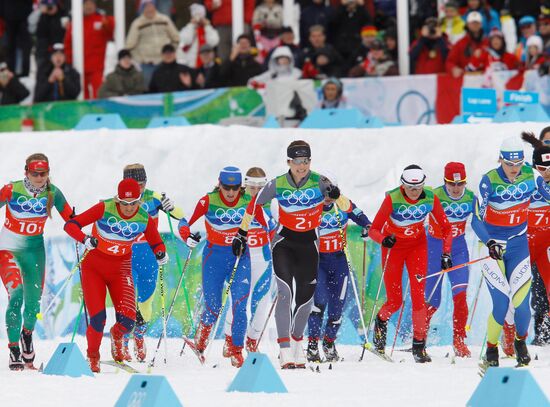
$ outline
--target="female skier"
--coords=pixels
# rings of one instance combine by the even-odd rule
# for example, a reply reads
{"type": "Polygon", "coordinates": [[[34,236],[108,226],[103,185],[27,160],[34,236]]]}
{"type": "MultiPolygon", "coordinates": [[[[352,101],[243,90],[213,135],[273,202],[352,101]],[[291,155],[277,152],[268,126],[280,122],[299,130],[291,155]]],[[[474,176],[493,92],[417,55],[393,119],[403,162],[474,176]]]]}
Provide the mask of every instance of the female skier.
{"type": "Polygon", "coordinates": [[[6,219],[0,235],[0,277],[7,291],[9,300],[6,312],[6,320],[8,339],[8,346],[10,351],[9,368],[13,370],[34,369],[33,363],[35,358],[32,335],[36,322],[36,317],[40,310],[40,302],[43,288],[45,268],[44,227],[47,219],[52,217],[52,207],[56,209],[64,220],[68,220],[72,213],[71,208],[60,190],[50,182],[50,172],[49,161],[46,155],[39,153],[30,155],[26,160],[24,180],[11,182],[0,189],[0,207],[6,204],[6,219]]]}
{"type": "Polygon", "coordinates": [[[82,287],[86,306],[91,319],[86,334],[88,344],[87,355],[92,372],[100,372],[100,356],[99,351],[106,319],[105,302],[107,288],[116,313],[116,323],[110,328],[111,340],[111,351],[113,359],[118,362],[124,360],[123,347],[125,334],[132,332],[135,324],[136,314],[135,293],[131,265],[133,243],[143,234],[155,254],[159,267],[169,262],[165,247],[158,232],[155,222],[141,206],[141,196],[139,184],[134,179],[125,179],[118,184],[118,196],[100,202],[81,214],[69,220],[65,226],[65,231],[76,240],[84,244],[87,250],[82,263],[82,287]],[[93,223],[91,235],[84,234],[81,229],[93,223]]]}
{"type": "MultiPolygon", "coordinates": [[[[442,205],[448,220],[451,224],[453,240],[451,254],[454,264],[462,264],[469,261],[468,247],[465,238],[465,232],[467,220],[473,212],[477,200],[474,193],[466,188],[466,171],[463,163],[456,162],[449,162],[444,168],[444,184],[432,191],[438,197],[442,205]]],[[[447,273],[450,282],[454,305],[453,318],[453,347],[456,355],[460,357],[470,357],[471,353],[464,341],[466,336],[466,327],[468,315],[468,307],[466,298],[469,276],[468,266],[447,273]]],[[[428,250],[428,276],[441,271],[441,256],[443,252],[442,232],[435,218],[431,215],[429,219],[428,250]]],[[[443,274],[437,278],[430,278],[426,280],[425,294],[427,302],[427,314],[428,328],[433,315],[437,310],[441,301],[441,291],[443,274]]]]}
{"type": "Polygon", "coordinates": [[[387,297],[386,303],[381,307],[376,317],[373,340],[376,350],[381,354],[385,353],[387,329],[387,321],[402,305],[402,278],[403,268],[406,264],[409,277],[412,303],[413,341],[412,349],[414,358],[417,363],[432,362],[426,351],[426,338],[427,326],[425,298],[425,283],[417,280],[416,275],[426,276],[427,270],[427,242],[424,223],[429,214],[433,216],[441,228],[443,247],[440,263],[442,270],[452,267],[451,255],[452,229],[437,195],[430,189],[424,187],[426,177],[422,169],[417,165],[410,165],[404,169],[401,178],[402,185],[388,192],[370,228],[369,235],[373,240],[382,245],[382,260],[383,276],[387,297]]]}
{"type": "Polygon", "coordinates": [[[212,191],[200,199],[188,223],[183,218],[179,224],[180,235],[185,242],[190,236],[190,226],[204,215],[207,237],[207,244],[203,251],[202,266],[202,281],[205,305],[205,309],[195,335],[195,350],[202,354],[207,348],[211,331],[219,316],[224,286],[224,282],[230,282],[231,299],[233,318],[231,333],[232,343],[224,352],[224,356],[229,357],[233,366],[240,367],[244,361],[242,353],[247,324],[246,307],[250,289],[250,257],[248,252],[244,253],[240,258],[237,265],[231,249],[232,240],[241,222],[250,199],[242,187],[242,175],[238,168],[230,166],[222,169],[219,175],[218,186],[212,191]]]}
{"type": "Polygon", "coordinates": [[[247,235],[252,221],[255,217],[265,228],[266,224],[261,207],[275,198],[279,205],[279,227],[272,243],[273,266],[278,288],[278,297],[275,314],[280,350],[279,363],[283,369],[298,367],[304,369],[306,362],[302,342],[304,330],[313,305],[313,298],[317,282],[317,273],[319,260],[318,241],[318,228],[321,224],[324,196],[335,199],[340,209],[347,212],[350,205],[348,200],[340,195],[340,190],[325,177],[310,170],[311,158],[311,150],[309,144],[301,140],[291,142],[287,149],[287,163],[290,168],[288,172],[270,181],[266,185],[250,203],[233,242],[233,253],[237,256],[246,253],[247,235]],[[294,302],[295,308],[291,309],[294,302]]]}

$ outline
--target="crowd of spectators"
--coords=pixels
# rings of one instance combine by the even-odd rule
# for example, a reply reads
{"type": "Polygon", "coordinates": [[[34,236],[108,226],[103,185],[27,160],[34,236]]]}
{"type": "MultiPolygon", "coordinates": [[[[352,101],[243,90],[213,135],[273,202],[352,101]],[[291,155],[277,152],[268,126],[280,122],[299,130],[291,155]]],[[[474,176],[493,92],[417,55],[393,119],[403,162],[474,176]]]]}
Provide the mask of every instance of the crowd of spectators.
{"type": "MultiPolygon", "coordinates": [[[[396,16],[396,0],[298,0],[300,8],[299,33],[283,24],[283,9],[280,0],[243,0],[245,33],[232,43],[231,0],[126,0],[127,22],[125,48],[118,51],[118,61],[113,71],[105,75],[104,64],[107,46],[113,38],[116,23],[113,17],[113,0],[83,0],[84,69],[80,74],[73,68],[72,35],[70,0],[0,0],[0,104],[18,103],[30,94],[19,78],[36,74],[34,102],[76,99],[82,90],[86,99],[231,86],[264,87],[267,81],[275,79],[330,79],[325,102],[332,105],[342,83],[335,78],[399,75],[396,16]],[[35,59],[36,72],[31,72],[32,54],[35,59]]],[[[548,74],[550,44],[550,0],[449,0],[439,8],[436,0],[410,0],[410,73],[415,74],[447,73],[455,77],[468,73],[481,74],[489,79],[494,71],[538,69],[541,74],[548,74]]]]}

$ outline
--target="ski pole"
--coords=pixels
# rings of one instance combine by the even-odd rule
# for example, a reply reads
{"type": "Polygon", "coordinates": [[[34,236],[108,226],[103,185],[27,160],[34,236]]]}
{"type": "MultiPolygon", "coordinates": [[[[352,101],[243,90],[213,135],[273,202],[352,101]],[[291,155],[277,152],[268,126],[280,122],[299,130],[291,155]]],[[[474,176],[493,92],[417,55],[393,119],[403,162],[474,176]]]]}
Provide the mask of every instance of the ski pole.
{"type": "Polygon", "coordinates": [[[407,284],[405,290],[405,297],[402,303],[397,323],[396,328],[395,334],[390,354],[390,357],[392,357],[396,343],[401,324],[406,302],[407,297],[406,294],[409,288],[410,282],[408,279],[407,284]]]}
{"type": "MultiPolygon", "coordinates": [[[[189,262],[192,255],[192,249],[190,249],[183,267],[181,275],[173,297],[169,308],[167,316],[168,322],[173,311],[176,299],[179,292],[180,286],[184,283],[183,279],[189,262]]],[[[161,344],[163,336],[160,336],[152,359],[150,362],[148,367],[150,368],[154,367],[155,359],[161,344]]]]}
{"type": "MultiPolygon", "coordinates": [[[[80,265],[79,266],[79,271],[81,286],[83,307],[85,318],[86,327],[88,327],[89,322],[88,321],[88,317],[87,310],[84,299],[82,284],[82,271],[80,265]]],[[[77,260],[78,265],[80,262],[80,254],[78,248],[78,242],[75,241],[75,248],[77,260]]],[[[74,207],[73,210],[74,212],[74,207]]]]}
{"type": "Polygon", "coordinates": [[[367,242],[363,240],[363,246],[362,277],[362,281],[361,288],[362,286],[361,297],[361,309],[364,310],[365,302],[366,280],[366,256],[367,242]]]}
{"type": "MultiPolygon", "coordinates": [[[[187,314],[189,321],[193,330],[195,329],[194,324],[193,318],[191,314],[191,309],[189,300],[187,290],[184,283],[183,287],[184,297],[186,306],[187,314]]],[[[179,255],[177,251],[177,238],[174,232],[170,214],[167,212],[166,214],[168,218],[168,221],[170,229],[172,236],[174,236],[176,240],[176,260],[178,267],[178,269],[182,269],[179,255]]]]}
{"type": "Polygon", "coordinates": [[[377,304],[380,293],[387,264],[391,249],[388,249],[384,261],[377,292],[373,306],[371,316],[369,320],[369,323],[367,327],[367,336],[365,340],[365,344],[359,361],[362,361],[366,349],[369,344],[368,341],[368,337],[370,334],[372,321],[373,321],[376,308],[376,304],[377,304]]]}
{"type": "MultiPolygon", "coordinates": [[[[356,305],[358,309],[361,322],[362,326],[363,333],[365,336],[365,342],[362,347],[364,351],[364,349],[368,342],[367,330],[365,326],[363,312],[361,308],[358,294],[354,276],[353,268],[350,261],[349,253],[347,245],[347,241],[341,221],[340,216],[340,212],[338,207],[336,203],[334,205],[335,209],[336,217],[338,224],[340,235],[343,245],[344,255],[346,259],[348,270],[349,275],[354,294],[356,305]]],[[[362,355],[360,360],[362,359],[363,355],[362,355]]]]}
{"type": "Polygon", "coordinates": [[[85,308],[84,305],[84,296],[82,296],[81,304],[79,310],[78,314],[73,331],[71,341],[71,343],[73,343],[77,332],[81,317],[83,308],[85,308]]]}
{"type": "Polygon", "coordinates": [[[46,308],[43,312],[37,312],[36,316],[38,320],[42,320],[44,315],[48,313],[55,303],[57,299],[61,294],[68,284],[74,275],[89,252],[90,251],[86,251],[77,263],[71,270],[60,288],[56,294],[52,299],[46,308]]]}
{"type": "Polygon", "coordinates": [[[416,274],[415,277],[416,278],[418,282],[420,282],[429,278],[431,278],[462,268],[485,260],[489,258],[490,258],[490,256],[486,256],[481,258],[480,258],[461,264],[452,267],[447,269],[442,270],[436,273],[432,274],[428,276],[423,276],[419,274],[416,274]]]}
{"type": "MultiPolygon", "coordinates": [[[[195,329],[190,330],[188,335],[183,335],[185,339],[185,337],[190,337],[194,336],[197,327],[202,313],[202,304],[204,296],[204,294],[201,290],[201,294],[199,300],[195,303],[195,307],[193,312],[195,325],[195,329]]],[[[184,340],[182,348],[180,352],[180,356],[182,356],[184,352],[187,342],[184,340]]]]}
{"type": "Polygon", "coordinates": [[[474,316],[477,305],[480,292],[483,281],[484,278],[482,272],[480,275],[480,279],[476,292],[474,299],[473,306],[470,308],[471,310],[468,320],[468,321],[465,328],[466,332],[470,331],[474,316]]]}
{"type": "Polygon", "coordinates": [[[266,319],[263,327],[259,337],[257,341],[256,347],[255,347],[254,351],[257,351],[258,349],[264,333],[268,324],[269,320],[276,305],[278,297],[276,297],[271,306],[266,319]]]}
{"type": "Polygon", "coordinates": [[[160,339],[164,336],[164,363],[167,364],[167,325],[166,314],[165,303],[164,280],[164,266],[159,266],[159,281],[160,285],[161,305],[161,310],[163,322],[163,333],[160,339]]]}

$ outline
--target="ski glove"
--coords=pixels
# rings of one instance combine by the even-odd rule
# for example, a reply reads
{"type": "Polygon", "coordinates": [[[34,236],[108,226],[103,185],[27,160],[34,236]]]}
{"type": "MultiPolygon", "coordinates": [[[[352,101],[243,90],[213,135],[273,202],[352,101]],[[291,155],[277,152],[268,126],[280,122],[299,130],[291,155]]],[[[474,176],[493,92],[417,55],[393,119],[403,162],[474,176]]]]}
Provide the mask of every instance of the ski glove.
{"type": "Polygon", "coordinates": [[[200,232],[196,232],[195,234],[190,234],[186,241],[187,246],[192,249],[197,246],[197,244],[201,241],[201,237],[200,232]]]}
{"type": "Polygon", "coordinates": [[[97,248],[98,244],[98,239],[92,236],[88,235],[84,238],[83,243],[87,251],[88,250],[89,251],[94,249],[97,248]]]}
{"type": "Polygon", "coordinates": [[[363,241],[367,241],[368,237],[369,237],[368,235],[370,228],[371,225],[369,224],[362,228],[361,233],[361,235],[360,235],[363,241]]]}
{"type": "Polygon", "coordinates": [[[175,206],[172,200],[171,199],[167,197],[165,193],[163,193],[162,196],[161,200],[162,210],[165,212],[170,212],[174,210],[175,206]]]}
{"type": "Polygon", "coordinates": [[[452,260],[450,255],[445,253],[441,255],[441,269],[444,270],[448,269],[452,267],[452,260]]]}
{"type": "Polygon", "coordinates": [[[495,240],[491,239],[486,244],[489,250],[489,255],[492,259],[497,260],[502,260],[503,258],[504,246],[501,244],[496,242],[495,240]]]}
{"type": "Polygon", "coordinates": [[[169,260],[169,258],[166,252],[158,251],[155,255],[157,262],[157,263],[159,266],[163,266],[167,264],[169,260]]]}
{"type": "Polygon", "coordinates": [[[247,233],[241,229],[237,232],[237,234],[233,237],[232,244],[232,250],[234,255],[238,257],[242,255],[245,252],[247,244],[247,238],[246,240],[247,233]]]}
{"type": "Polygon", "coordinates": [[[382,246],[386,248],[391,248],[395,245],[396,241],[396,239],[394,235],[389,235],[391,236],[386,236],[382,241],[382,246]]]}
{"type": "Polygon", "coordinates": [[[326,190],[326,196],[331,199],[337,200],[340,196],[340,191],[338,187],[338,186],[333,185],[329,185],[326,190]]]}

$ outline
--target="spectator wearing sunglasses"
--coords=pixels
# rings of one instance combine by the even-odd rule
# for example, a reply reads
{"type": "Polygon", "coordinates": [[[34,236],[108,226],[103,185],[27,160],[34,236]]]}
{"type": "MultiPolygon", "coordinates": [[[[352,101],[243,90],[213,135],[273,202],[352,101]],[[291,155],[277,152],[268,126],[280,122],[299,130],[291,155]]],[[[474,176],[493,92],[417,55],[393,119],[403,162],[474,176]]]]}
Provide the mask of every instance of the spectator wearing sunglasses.
{"type": "Polygon", "coordinates": [[[373,339],[375,351],[384,356],[385,352],[388,319],[400,309],[403,301],[402,286],[402,276],[405,265],[409,275],[412,309],[413,335],[412,353],[416,363],[432,362],[426,351],[427,319],[424,282],[417,280],[416,275],[425,276],[427,272],[427,241],[424,223],[428,216],[434,217],[441,229],[442,251],[439,262],[442,269],[451,268],[452,229],[438,196],[429,188],[425,188],[426,175],[420,166],[412,164],[406,167],[401,176],[401,185],[387,193],[369,231],[369,236],[382,246],[382,267],[384,271],[383,279],[388,298],[376,316],[373,339]]]}
{"type": "Polygon", "coordinates": [[[238,229],[250,199],[242,185],[242,177],[240,169],[232,166],[222,168],[218,178],[218,184],[213,191],[205,195],[199,200],[191,217],[188,222],[182,219],[179,224],[180,237],[185,241],[190,237],[190,227],[203,216],[205,217],[206,236],[207,244],[203,251],[202,258],[202,279],[205,307],[198,327],[194,339],[195,350],[203,355],[208,345],[212,330],[219,316],[222,305],[222,296],[225,281],[230,281],[230,292],[233,315],[233,323],[231,329],[231,340],[225,348],[223,354],[230,359],[233,366],[240,367],[244,361],[242,353],[247,325],[246,307],[250,290],[250,251],[243,252],[237,261],[233,255],[231,246],[234,236],[238,229]]]}
{"type": "Polygon", "coordinates": [[[68,221],[65,225],[65,230],[71,237],[85,246],[86,250],[81,264],[83,293],[90,320],[86,333],[88,346],[87,355],[91,370],[100,373],[100,349],[106,317],[105,301],[107,289],[115,309],[116,321],[110,330],[111,338],[111,355],[116,362],[124,362],[123,346],[124,335],[133,331],[136,318],[136,308],[134,286],[132,275],[132,246],[137,239],[144,236],[155,255],[158,265],[163,266],[169,262],[166,249],[157,229],[156,223],[142,206],[142,196],[138,182],[133,179],[123,179],[118,185],[118,194],[114,198],[106,199],[68,221]],[[93,223],[91,234],[85,234],[81,229],[93,223]]]}
{"type": "Polygon", "coordinates": [[[546,202],[550,200],[550,189],[540,178],[535,180],[532,167],[524,165],[524,156],[523,145],[519,137],[510,137],[501,144],[499,159],[500,166],[490,171],[483,176],[480,182],[479,208],[475,212],[475,216],[472,226],[478,237],[488,247],[481,256],[489,254],[490,258],[481,262],[481,267],[492,299],[493,307],[489,318],[487,332],[487,348],[484,360],[486,366],[499,366],[498,342],[504,325],[503,351],[508,355],[515,355],[519,366],[526,366],[531,362],[526,342],[531,315],[529,300],[531,281],[528,240],[527,235],[528,207],[532,196],[538,192],[546,202]],[[512,305],[515,312],[507,313],[512,305]]]}
{"type": "Polygon", "coordinates": [[[305,327],[313,307],[314,295],[317,284],[317,277],[319,258],[317,239],[322,217],[323,203],[326,196],[333,199],[342,211],[349,211],[350,201],[340,194],[340,189],[326,177],[310,170],[311,162],[311,147],[303,140],[292,141],[287,148],[287,163],[289,171],[269,181],[250,203],[232,243],[234,256],[241,256],[246,253],[247,235],[255,218],[260,224],[267,225],[261,208],[276,198],[279,205],[279,227],[273,239],[272,246],[273,266],[278,288],[278,299],[275,311],[280,357],[279,361],[282,369],[297,368],[304,368],[307,362],[302,343],[305,327]],[[295,285],[295,290],[290,289],[295,285]]]}
{"type": "MultiPolygon", "coordinates": [[[[453,238],[451,253],[451,258],[455,264],[463,264],[469,262],[470,258],[465,237],[466,224],[473,212],[477,199],[474,193],[466,187],[467,180],[465,167],[463,163],[457,162],[449,162],[444,168],[444,184],[432,190],[442,204],[448,220],[451,225],[453,238]]],[[[453,314],[453,347],[456,357],[470,357],[471,353],[465,343],[468,312],[467,297],[466,299],[469,277],[469,270],[467,266],[448,272],[447,276],[450,283],[454,307],[453,314]]],[[[427,277],[441,271],[441,257],[443,253],[442,229],[434,218],[430,216],[428,232],[428,268],[427,277]]],[[[425,294],[427,306],[428,328],[432,317],[439,307],[441,302],[441,294],[444,276],[440,274],[439,278],[430,278],[426,280],[425,294]]]]}
{"type": "MultiPolygon", "coordinates": [[[[532,341],[531,345],[542,346],[550,344],[550,322],[548,296],[550,289],[550,264],[547,253],[550,249],[550,205],[537,194],[531,197],[528,213],[528,228],[527,232],[529,243],[529,249],[533,279],[531,290],[531,304],[534,314],[534,330],[535,336],[532,341]]],[[[546,127],[541,132],[538,139],[532,133],[522,132],[522,138],[534,147],[533,158],[533,165],[546,183],[550,183],[550,127],[546,127]]]]}

